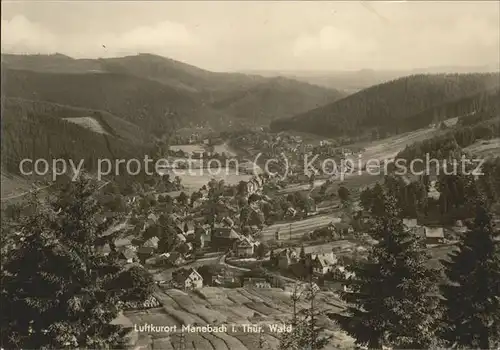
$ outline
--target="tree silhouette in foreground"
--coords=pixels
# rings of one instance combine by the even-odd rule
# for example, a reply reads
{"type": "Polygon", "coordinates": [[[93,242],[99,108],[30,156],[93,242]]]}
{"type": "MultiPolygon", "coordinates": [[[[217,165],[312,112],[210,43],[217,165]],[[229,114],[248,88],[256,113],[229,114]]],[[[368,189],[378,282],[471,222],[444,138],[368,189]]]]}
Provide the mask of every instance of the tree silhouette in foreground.
{"type": "Polygon", "coordinates": [[[348,305],[345,314],[333,316],[347,333],[354,338],[357,345],[366,345],[370,348],[380,348],[387,346],[398,348],[428,348],[436,344],[434,333],[439,315],[438,310],[437,284],[438,274],[426,266],[429,257],[425,250],[424,240],[414,232],[406,229],[398,215],[395,198],[383,191],[376,191],[375,202],[380,203],[376,210],[371,236],[378,242],[370,251],[367,259],[356,263],[347,269],[354,274],[345,280],[346,291],[341,293],[341,297],[348,305]]]}
{"type": "Polygon", "coordinates": [[[318,326],[317,318],[320,314],[315,303],[316,297],[319,290],[317,286],[313,283],[311,279],[308,283],[304,283],[300,285],[295,285],[291,298],[293,306],[291,323],[292,329],[292,333],[283,333],[280,340],[279,349],[284,350],[323,349],[328,343],[330,338],[321,335],[323,329],[318,326]],[[305,309],[298,309],[298,302],[303,298],[309,302],[309,307],[305,309]]]}
{"type": "Polygon", "coordinates": [[[30,215],[23,216],[16,229],[19,240],[15,248],[8,251],[1,273],[1,345],[6,348],[105,348],[116,347],[122,336],[121,327],[109,324],[117,315],[119,311],[117,306],[122,290],[112,290],[113,280],[119,275],[120,267],[113,259],[112,254],[105,256],[99,253],[97,248],[105,239],[105,232],[115,221],[98,219],[103,216],[102,208],[95,199],[98,185],[95,181],[82,177],[79,181],[67,185],[54,197],[44,202],[32,200],[28,207],[31,211],[30,215]]]}
{"type": "Polygon", "coordinates": [[[449,346],[486,349],[500,346],[500,252],[495,245],[494,234],[489,213],[483,206],[478,206],[474,225],[463,237],[458,246],[458,250],[449,254],[449,261],[442,261],[448,282],[442,286],[444,312],[443,323],[443,338],[447,341],[449,346]]]}

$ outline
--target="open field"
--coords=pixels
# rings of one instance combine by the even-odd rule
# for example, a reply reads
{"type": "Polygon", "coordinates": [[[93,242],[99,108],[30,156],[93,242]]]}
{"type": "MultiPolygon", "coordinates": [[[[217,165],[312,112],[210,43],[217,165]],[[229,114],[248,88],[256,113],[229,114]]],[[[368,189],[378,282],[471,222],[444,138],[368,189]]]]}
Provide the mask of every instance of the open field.
{"type": "Polygon", "coordinates": [[[446,126],[449,127],[455,126],[458,123],[459,117],[453,117],[455,118],[450,118],[443,121],[446,126]]]}
{"type": "MultiPolygon", "coordinates": [[[[227,332],[197,333],[184,332],[184,339],[185,349],[216,350],[232,349],[250,350],[259,349],[259,333],[243,332],[241,324],[261,324],[263,331],[263,338],[266,343],[265,349],[276,349],[279,343],[280,334],[271,332],[268,324],[280,324],[291,319],[292,305],[290,298],[291,291],[273,288],[268,289],[244,288],[230,289],[226,288],[204,287],[197,291],[186,292],[174,289],[161,290],[156,293],[157,298],[163,303],[164,307],[145,311],[138,311],[128,312],[124,315],[129,318],[132,323],[137,325],[148,324],[168,326],[177,326],[177,332],[152,333],[144,332],[139,333],[139,343],[145,349],[178,349],[181,340],[180,331],[182,325],[209,325],[214,326],[223,324],[227,325],[227,332]]],[[[325,349],[333,349],[337,346],[345,347],[352,346],[352,340],[339,331],[337,326],[325,316],[319,316],[319,324],[335,337],[325,349]]],[[[343,305],[336,295],[330,292],[319,292],[315,302],[319,309],[326,313],[342,311],[343,305]]],[[[297,308],[305,308],[309,305],[302,300],[297,308]]]]}
{"type": "MultiPolygon", "coordinates": [[[[233,160],[228,160],[226,163],[222,162],[222,167],[220,168],[206,169],[208,168],[200,169],[196,168],[190,169],[178,169],[171,174],[171,178],[178,176],[181,178],[183,187],[185,187],[184,192],[189,194],[198,190],[204,185],[207,185],[211,179],[220,180],[224,180],[229,185],[233,185],[237,184],[241,181],[248,181],[253,176],[242,170],[237,170],[229,167],[235,164],[244,165],[239,162],[237,163],[233,160]]],[[[170,146],[170,150],[181,150],[188,153],[205,151],[204,145],[194,144],[192,145],[174,145],[170,146]]],[[[214,146],[214,151],[220,153],[224,152],[227,155],[233,157],[237,155],[233,149],[225,143],[223,144],[214,146]]],[[[197,164],[197,161],[192,161],[194,166],[199,167],[201,163],[197,164]]],[[[204,161],[203,164],[208,165],[209,161],[204,161]]]]}
{"type": "MultiPolygon", "coordinates": [[[[337,251],[341,251],[345,249],[352,249],[356,246],[355,242],[348,240],[338,240],[330,242],[325,243],[310,245],[304,245],[304,250],[306,254],[319,254],[332,252],[333,250],[337,251]]],[[[282,248],[280,249],[275,249],[273,250],[275,254],[279,253],[281,251],[286,248],[282,248]]],[[[296,246],[294,249],[298,251],[301,249],[300,246],[296,246]]]]}
{"type": "Polygon", "coordinates": [[[481,140],[465,148],[464,147],[464,151],[469,152],[475,156],[485,157],[484,158],[500,156],[500,138],[495,138],[490,140],[481,140]]]}
{"type": "Polygon", "coordinates": [[[237,154],[234,149],[233,149],[226,143],[222,143],[224,144],[216,145],[214,147],[214,152],[221,154],[224,153],[228,156],[236,156],[237,154]]]}
{"type": "Polygon", "coordinates": [[[171,144],[170,149],[174,151],[178,151],[180,150],[187,153],[198,152],[204,152],[205,150],[203,146],[198,144],[189,144],[187,145],[172,145],[171,144]]]}
{"type": "Polygon", "coordinates": [[[218,180],[216,181],[223,180],[228,185],[235,185],[242,181],[246,181],[250,180],[252,176],[240,173],[233,169],[221,169],[219,172],[217,169],[213,169],[212,174],[210,173],[211,169],[193,169],[191,174],[185,169],[186,174],[177,174],[181,178],[182,184],[185,188],[183,191],[187,193],[187,194],[198,191],[203,185],[207,185],[210,180],[213,179],[218,180]]]}
{"type": "Polygon", "coordinates": [[[2,201],[9,199],[24,193],[32,189],[29,183],[24,179],[14,175],[1,173],[1,195],[2,201]]]}
{"type": "MultiPolygon", "coordinates": [[[[277,193],[281,195],[301,191],[307,191],[311,189],[311,185],[307,183],[308,184],[292,184],[288,186],[285,188],[278,190],[277,193]]],[[[318,180],[314,181],[314,187],[318,187],[322,185],[322,184],[326,182],[326,180],[318,180]]]]}
{"type": "MultiPolygon", "coordinates": [[[[433,128],[426,128],[424,129],[420,129],[415,131],[393,136],[366,144],[353,145],[365,148],[365,150],[362,154],[362,160],[363,164],[369,159],[377,159],[381,160],[393,158],[395,156],[408,145],[433,137],[440,131],[433,128]]],[[[356,156],[353,160],[357,160],[356,156]]]]}
{"type": "Polygon", "coordinates": [[[101,124],[95,119],[91,117],[78,117],[74,118],[63,118],[64,120],[77,124],[94,132],[101,134],[108,134],[101,124]]]}
{"type": "Polygon", "coordinates": [[[261,241],[274,240],[276,231],[279,230],[281,240],[300,239],[305,233],[314,231],[315,229],[327,226],[332,220],[334,216],[330,214],[328,215],[319,215],[307,218],[303,220],[281,223],[274,224],[266,227],[262,230],[261,235],[261,241]]]}

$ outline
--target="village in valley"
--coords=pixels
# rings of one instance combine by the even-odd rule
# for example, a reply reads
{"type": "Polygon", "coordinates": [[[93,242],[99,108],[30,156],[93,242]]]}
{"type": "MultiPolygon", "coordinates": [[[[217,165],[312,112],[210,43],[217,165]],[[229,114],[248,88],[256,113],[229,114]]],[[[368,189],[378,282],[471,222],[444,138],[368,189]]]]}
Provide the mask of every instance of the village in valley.
{"type": "Polygon", "coordinates": [[[6,1],[2,3],[2,51],[0,243],[0,349],[258,350],[409,349],[500,349],[500,22],[498,2],[350,1],[104,1],[6,1]]]}
{"type": "MultiPolygon", "coordinates": [[[[319,155],[316,165],[323,159],[334,157],[339,160],[371,150],[334,145],[325,140],[312,144],[305,143],[299,136],[277,135],[258,131],[224,141],[247,150],[244,154],[231,153],[243,164],[248,164],[250,158],[259,153],[266,159],[285,153],[291,170],[286,178],[279,175],[281,163],[267,174],[254,163],[255,175],[251,176],[245,171],[246,181],[229,177],[218,180],[212,178],[198,189],[184,185],[173,169],[167,169],[162,181],[176,184],[174,192],[159,192],[152,187],[127,197],[128,204],[133,208],[123,225],[111,229],[109,242],[101,248],[104,254],[116,254],[125,266],[141,266],[149,272],[156,284],[155,291],[142,305],[124,312],[120,320],[131,329],[130,343],[162,344],[166,342],[175,347],[186,339],[199,338],[191,341],[211,342],[215,335],[185,334],[151,334],[135,332],[130,328],[132,324],[147,323],[175,325],[190,324],[218,324],[273,323],[283,318],[281,310],[289,309],[293,294],[299,288],[313,288],[323,314],[319,318],[322,327],[335,338],[334,346],[349,346],[352,342],[327,315],[340,312],[346,307],[338,294],[347,290],[345,281],[354,276],[347,267],[366,256],[371,246],[377,242],[369,234],[372,223],[370,212],[363,208],[363,192],[376,183],[384,183],[384,177],[355,172],[342,180],[338,175],[327,175],[313,167],[300,171],[305,157],[319,155]]],[[[445,255],[456,242],[457,235],[467,229],[460,219],[447,225],[437,224],[428,215],[403,218],[404,227],[423,237],[434,262],[445,255]]],[[[262,334],[249,334],[239,328],[239,333],[225,335],[236,348],[253,348],[251,343],[265,341],[274,347],[279,343],[280,335],[267,331],[262,334]]],[[[219,158],[209,140],[199,145],[206,151],[184,152],[173,146],[167,153],[185,159],[219,158]]],[[[431,202],[440,196],[436,186],[437,176],[429,176],[425,194],[431,202]]],[[[402,183],[423,182],[423,178],[405,179],[402,183]]],[[[231,152],[225,142],[225,151],[231,152]]]]}

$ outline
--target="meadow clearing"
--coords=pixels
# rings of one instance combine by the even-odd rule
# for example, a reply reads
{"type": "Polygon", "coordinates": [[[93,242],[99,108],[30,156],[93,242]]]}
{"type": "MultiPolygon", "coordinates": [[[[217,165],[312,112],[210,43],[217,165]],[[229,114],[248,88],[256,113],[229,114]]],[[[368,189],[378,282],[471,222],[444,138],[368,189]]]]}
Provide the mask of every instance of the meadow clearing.
{"type": "Polygon", "coordinates": [[[464,151],[468,152],[476,156],[487,158],[491,157],[495,157],[500,155],[500,138],[495,138],[490,140],[481,140],[465,148],[464,147],[464,151]]]}
{"type": "Polygon", "coordinates": [[[105,135],[109,135],[109,134],[97,120],[91,117],[76,117],[74,118],[62,118],[65,120],[79,125],[92,131],[96,133],[105,135]]]}

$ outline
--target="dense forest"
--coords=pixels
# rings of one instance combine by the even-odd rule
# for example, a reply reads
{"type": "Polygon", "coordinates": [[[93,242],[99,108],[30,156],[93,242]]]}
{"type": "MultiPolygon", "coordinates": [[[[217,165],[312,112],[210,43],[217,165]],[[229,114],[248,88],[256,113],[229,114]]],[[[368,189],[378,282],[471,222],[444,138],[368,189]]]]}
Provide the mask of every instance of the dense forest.
{"type": "Polygon", "coordinates": [[[275,119],[289,117],[327,104],[346,96],[345,93],[335,90],[331,90],[317,86],[305,83],[301,83],[288,79],[279,77],[277,78],[272,78],[253,87],[235,91],[226,98],[218,100],[212,104],[213,108],[221,110],[235,118],[247,120],[256,123],[268,122],[275,119]]]}
{"type": "MultiPolygon", "coordinates": [[[[446,114],[462,111],[444,107],[444,112],[440,109],[432,109],[444,104],[480,94],[499,86],[499,73],[485,73],[483,74],[450,74],[428,75],[415,75],[402,78],[368,88],[333,103],[296,116],[289,119],[280,119],[271,123],[272,131],[292,130],[312,133],[328,137],[333,137],[343,135],[359,135],[363,131],[367,132],[374,129],[387,133],[395,133],[410,129],[421,127],[431,122],[436,117],[443,118],[444,116],[449,118],[459,116],[446,114]],[[423,113],[427,114],[425,118],[421,118],[423,113]],[[416,117],[419,121],[412,121],[416,117]]],[[[464,112],[470,112],[467,107],[464,112]]]]}
{"type": "Polygon", "coordinates": [[[39,72],[4,69],[3,73],[4,77],[3,94],[8,97],[14,97],[55,103],[90,109],[102,110],[124,119],[153,134],[160,135],[190,123],[203,124],[208,121],[221,122],[223,116],[217,112],[205,107],[191,94],[167,86],[157,82],[126,75],[102,73],[74,74],[39,73],[39,72]]]}
{"type": "Polygon", "coordinates": [[[339,293],[348,306],[345,313],[331,315],[348,334],[355,338],[356,345],[378,350],[385,347],[408,349],[451,348],[488,349],[498,347],[500,339],[499,319],[500,263],[498,236],[493,223],[490,205],[484,201],[482,190],[471,176],[443,176],[439,181],[442,199],[437,207],[441,209],[441,214],[453,223],[458,219],[466,218],[464,233],[456,235],[456,245],[446,255],[437,261],[438,265],[431,264],[432,255],[426,245],[424,236],[405,225],[403,218],[411,215],[403,212],[410,206],[417,202],[430,212],[437,206],[425,204],[426,181],[408,184],[400,178],[387,177],[384,184],[378,184],[362,193],[363,208],[370,213],[369,236],[376,241],[366,257],[346,267],[353,276],[345,279],[346,289],[339,293]],[[453,203],[454,207],[445,208],[448,203],[453,203]],[[459,207],[462,215],[456,215],[459,207]],[[455,215],[449,215],[453,209],[455,215]]]}
{"type": "MultiPolygon", "coordinates": [[[[83,159],[88,170],[94,168],[98,158],[117,159],[129,159],[133,157],[143,158],[153,146],[152,143],[135,142],[126,131],[132,132],[119,123],[123,127],[114,129],[108,124],[102,124],[111,132],[107,134],[100,134],[61,118],[62,116],[66,117],[91,116],[106,122],[113,120],[113,116],[97,111],[77,109],[71,107],[25,100],[5,98],[3,102],[2,125],[2,168],[14,173],[19,173],[19,162],[24,159],[36,159],[41,158],[50,160],[59,158],[71,159],[76,163],[83,159]],[[120,130],[121,134],[114,131],[120,130]]],[[[131,136],[137,137],[137,134],[131,136]]]]}
{"type": "Polygon", "coordinates": [[[457,159],[462,155],[462,149],[473,144],[479,140],[485,140],[500,137],[500,117],[490,119],[485,117],[491,114],[486,114],[483,121],[479,115],[460,118],[457,126],[441,134],[434,137],[408,146],[395,157],[400,158],[410,161],[417,158],[424,159],[427,153],[429,157],[441,160],[450,158],[457,159]]]}
{"type": "Polygon", "coordinates": [[[257,75],[251,75],[236,73],[211,72],[179,61],[156,55],[143,53],[133,56],[93,59],[76,59],[62,54],[44,55],[24,55],[2,54],[2,64],[6,67],[14,69],[53,73],[77,73],[81,74],[95,72],[128,75],[153,80],[172,87],[191,92],[210,92],[218,95],[218,91],[225,92],[252,86],[267,79],[257,75]]]}
{"type": "Polygon", "coordinates": [[[425,127],[430,124],[439,122],[451,118],[458,117],[462,120],[462,124],[465,120],[474,121],[500,115],[500,88],[493,89],[484,91],[473,96],[464,97],[454,101],[433,107],[422,112],[404,119],[399,122],[399,129],[403,131],[410,131],[425,127]]]}
{"type": "Polygon", "coordinates": [[[74,59],[64,55],[2,55],[2,66],[5,73],[5,96],[46,101],[79,107],[102,110],[124,119],[140,127],[144,130],[159,135],[184,127],[202,126],[222,130],[245,126],[266,125],[273,119],[292,116],[345,97],[345,93],[286,78],[266,78],[259,76],[236,73],[226,73],[212,72],[164,57],[149,54],[103,59],[74,59]]]}

